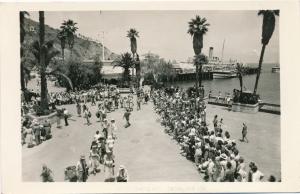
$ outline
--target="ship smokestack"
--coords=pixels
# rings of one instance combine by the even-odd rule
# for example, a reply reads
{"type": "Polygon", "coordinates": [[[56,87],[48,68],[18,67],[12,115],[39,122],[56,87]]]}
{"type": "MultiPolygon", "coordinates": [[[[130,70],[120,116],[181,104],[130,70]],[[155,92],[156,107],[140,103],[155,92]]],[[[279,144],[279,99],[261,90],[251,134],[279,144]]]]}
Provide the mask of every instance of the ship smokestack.
{"type": "Polygon", "coordinates": [[[213,47],[209,47],[209,59],[212,59],[213,57],[213,47]]]}

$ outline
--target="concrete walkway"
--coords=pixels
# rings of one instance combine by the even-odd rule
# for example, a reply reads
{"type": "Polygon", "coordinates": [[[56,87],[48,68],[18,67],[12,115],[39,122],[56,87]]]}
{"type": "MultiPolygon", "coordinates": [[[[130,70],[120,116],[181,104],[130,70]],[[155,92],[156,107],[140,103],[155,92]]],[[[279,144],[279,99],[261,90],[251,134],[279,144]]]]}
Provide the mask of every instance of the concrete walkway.
{"type": "MultiPolygon", "coordinates": [[[[115,118],[118,127],[117,138],[114,150],[116,158],[116,171],[121,163],[127,167],[131,181],[202,181],[200,174],[197,171],[193,163],[185,159],[180,153],[180,149],[176,142],[169,136],[165,134],[158,120],[158,116],[154,113],[152,102],[147,105],[143,105],[141,111],[132,111],[131,121],[132,125],[128,128],[124,128],[125,121],[122,119],[124,111],[120,109],[117,111],[109,113],[108,118],[115,118]]],[[[231,138],[236,140],[240,155],[244,157],[247,164],[251,161],[254,161],[265,175],[264,182],[272,173],[278,180],[281,176],[280,127],[280,116],[267,113],[248,114],[228,111],[225,107],[211,105],[207,105],[207,121],[212,128],[212,121],[215,114],[224,119],[224,129],[230,132],[231,138]],[[248,127],[248,135],[249,143],[240,142],[242,125],[244,121],[248,127]]],[[[49,168],[53,171],[55,181],[64,181],[64,168],[68,166],[76,164],[81,154],[85,154],[86,158],[88,158],[90,144],[94,135],[96,130],[101,130],[100,123],[96,121],[95,113],[96,109],[95,105],[91,107],[92,115],[92,125],[87,126],[84,119],[76,116],[75,105],[66,105],[65,107],[74,115],[70,121],[70,125],[58,130],[54,124],[53,129],[53,138],[36,147],[29,149],[23,146],[22,157],[23,181],[40,181],[41,168],[43,163],[47,164],[49,168]]],[[[102,172],[95,176],[91,175],[87,181],[104,181],[104,173],[102,172]]]]}
{"type": "MultiPolygon", "coordinates": [[[[108,118],[115,118],[118,127],[117,138],[114,150],[116,158],[116,167],[115,171],[117,171],[120,164],[125,165],[129,173],[130,181],[201,181],[201,176],[197,171],[195,165],[180,155],[180,149],[176,142],[169,136],[165,134],[157,119],[157,115],[154,113],[152,103],[143,106],[141,111],[133,110],[131,120],[132,125],[128,128],[124,128],[125,120],[122,119],[124,111],[120,109],[119,110],[108,114],[108,118]]],[[[92,125],[88,126],[84,124],[84,119],[76,116],[75,105],[66,105],[65,107],[74,115],[70,121],[69,126],[58,129],[53,124],[53,138],[34,148],[29,148],[23,147],[22,156],[23,181],[41,181],[40,175],[42,164],[45,163],[52,170],[55,181],[64,181],[64,171],[65,167],[76,164],[81,154],[85,154],[88,159],[89,149],[95,131],[100,129],[100,123],[96,121],[95,113],[96,109],[95,105],[91,107],[92,117],[92,125]]],[[[95,176],[90,174],[88,181],[104,181],[104,173],[102,172],[95,176]]]]}
{"type": "Polygon", "coordinates": [[[260,112],[255,114],[228,111],[227,107],[223,107],[214,105],[207,105],[207,122],[210,128],[214,125],[212,123],[214,115],[218,115],[218,121],[223,117],[224,125],[224,131],[228,131],[231,135],[231,139],[235,139],[241,156],[243,156],[248,168],[248,163],[252,161],[256,163],[260,171],[264,173],[265,176],[264,181],[267,181],[270,175],[274,175],[278,180],[281,176],[281,138],[280,115],[273,114],[260,112]],[[248,128],[248,132],[247,136],[249,140],[249,143],[241,142],[239,140],[242,136],[242,123],[245,122],[248,128]]]}

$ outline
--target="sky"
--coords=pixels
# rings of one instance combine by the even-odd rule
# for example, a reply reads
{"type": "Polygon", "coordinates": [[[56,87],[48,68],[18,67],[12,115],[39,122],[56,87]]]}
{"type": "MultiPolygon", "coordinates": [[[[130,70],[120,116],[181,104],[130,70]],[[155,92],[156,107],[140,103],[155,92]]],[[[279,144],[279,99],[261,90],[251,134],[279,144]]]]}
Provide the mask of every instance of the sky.
{"type": "MultiPolygon", "coordinates": [[[[188,27],[188,22],[197,15],[201,17],[205,17],[210,25],[208,31],[204,36],[204,46],[202,52],[208,56],[209,47],[214,47],[214,56],[222,57],[222,46],[225,39],[224,52],[224,60],[235,59],[247,63],[258,63],[261,47],[262,16],[258,16],[256,11],[167,11],[85,11],[45,12],[45,23],[51,27],[58,28],[64,20],[71,19],[77,22],[78,29],[78,33],[96,39],[101,39],[101,34],[104,30],[104,45],[113,52],[118,54],[126,52],[130,52],[130,40],[126,37],[128,29],[135,28],[139,33],[140,37],[137,41],[137,52],[141,55],[150,52],[157,54],[168,60],[184,61],[194,56],[191,36],[187,33],[188,27]]],[[[272,37],[265,51],[264,62],[275,63],[279,63],[279,18],[276,18],[276,26],[272,37]]],[[[38,21],[38,12],[29,12],[31,19],[38,21]]]]}

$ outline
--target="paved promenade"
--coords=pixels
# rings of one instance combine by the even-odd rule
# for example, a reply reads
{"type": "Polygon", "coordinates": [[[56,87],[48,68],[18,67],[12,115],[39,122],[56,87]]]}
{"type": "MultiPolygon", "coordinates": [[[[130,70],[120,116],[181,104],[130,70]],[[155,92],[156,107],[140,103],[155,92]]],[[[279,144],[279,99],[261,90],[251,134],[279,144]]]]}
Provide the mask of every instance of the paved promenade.
{"type": "MultiPolygon", "coordinates": [[[[201,176],[197,171],[193,163],[185,159],[180,153],[180,149],[176,142],[169,136],[165,134],[158,120],[158,116],[154,113],[151,101],[148,105],[143,105],[141,111],[136,111],[136,109],[132,112],[131,121],[132,125],[128,128],[124,128],[125,120],[122,119],[124,110],[122,109],[108,114],[108,118],[115,118],[118,127],[117,136],[118,138],[115,144],[114,152],[116,157],[116,171],[121,163],[127,167],[131,181],[202,181],[201,176]]],[[[252,114],[232,112],[223,107],[212,105],[207,105],[207,121],[212,128],[212,121],[215,114],[224,119],[224,129],[230,132],[231,138],[236,140],[240,154],[245,158],[247,165],[250,161],[254,161],[265,175],[265,182],[271,173],[277,177],[281,177],[280,136],[280,116],[267,113],[262,113],[252,114]],[[248,135],[249,143],[240,142],[242,125],[244,121],[248,126],[248,135]]],[[[90,143],[96,130],[101,130],[100,124],[95,118],[96,106],[91,106],[92,118],[92,125],[86,126],[84,118],[76,116],[75,105],[65,105],[73,116],[69,122],[69,126],[57,129],[55,123],[53,126],[53,138],[36,147],[30,149],[23,147],[22,161],[23,177],[23,181],[40,181],[41,168],[43,163],[47,164],[50,169],[52,169],[55,181],[64,181],[64,168],[68,166],[76,164],[81,154],[84,154],[88,160],[90,143]]],[[[95,176],[90,174],[88,181],[104,181],[104,173],[102,172],[95,176]]]]}
{"type": "MultiPolygon", "coordinates": [[[[117,138],[114,150],[116,158],[116,172],[120,164],[125,165],[128,169],[130,181],[201,181],[201,176],[197,171],[193,163],[185,159],[180,153],[180,149],[176,142],[172,140],[169,136],[165,134],[157,119],[157,115],[153,112],[152,103],[143,106],[141,111],[134,110],[131,117],[132,125],[128,128],[124,128],[125,120],[122,119],[124,111],[119,110],[108,114],[108,118],[115,118],[118,127],[117,138]]],[[[94,134],[100,127],[100,123],[96,121],[95,113],[96,111],[96,106],[92,106],[91,110],[92,114],[92,125],[88,126],[84,124],[84,119],[75,115],[75,105],[67,105],[66,108],[74,115],[70,121],[69,126],[57,129],[55,123],[53,126],[53,138],[36,147],[29,149],[24,147],[22,159],[23,181],[40,181],[41,168],[43,163],[47,164],[50,169],[52,169],[55,181],[64,181],[64,168],[68,166],[76,164],[81,154],[85,154],[88,159],[89,149],[94,134]]],[[[102,172],[95,176],[90,174],[88,181],[104,181],[104,173],[102,172]]]]}
{"type": "Polygon", "coordinates": [[[256,163],[260,171],[264,173],[265,177],[264,181],[267,181],[267,179],[271,174],[276,176],[277,180],[281,175],[281,142],[280,115],[273,114],[260,112],[255,114],[251,114],[245,113],[228,111],[227,107],[223,107],[214,105],[207,105],[207,122],[209,123],[209,127],[213,127],[213,118],[217,113],[219,121],[222,117],[225,124],[224,125],[224,131],[228,131],[230,134],[232,139],[235,139],[237,143],[237,148],[239,149],[240,153],[245,159],[248,168],[248,164],[251,160],[256,163]],[[248,131],[247,138],[249,139],[249,143],[240,142],[239,139],[241,139],[242,133],[242,123],[245,122],[248,127],[248,131]]]}

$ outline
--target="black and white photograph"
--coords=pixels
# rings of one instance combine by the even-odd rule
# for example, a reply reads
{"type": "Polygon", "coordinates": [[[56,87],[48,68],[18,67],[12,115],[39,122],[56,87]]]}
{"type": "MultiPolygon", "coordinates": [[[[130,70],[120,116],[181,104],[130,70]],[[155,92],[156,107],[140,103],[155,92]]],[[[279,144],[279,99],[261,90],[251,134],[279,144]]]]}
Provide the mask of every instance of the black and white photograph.
{"type": "Polygon", "coordinates": [[[20,52],[20,78],[21,120],[20,136],[22,181],[27,182],[281,182],[281,131],[280,68],[280,9],[263,9],[259,10],[117,10],[63,11],[23,10],[19,12],[20,52]]]}
{"type": "Polygon", "coordinates": [[[167,193],[290,192],[299,191],[300,175],[298,171],[300,167],[299,146],[300,135],[298,118],[300,105],[298,86],[300,66],[299,52],[300,48],[300,4],[299,0],[275,1],[222,0],[218,1],[119,1],[114,2],[106,1],[96,2],[0,3],[0,107],[1,111],[0,126],[0,181],[1,193],[24,194],[42,193],[47,194],[80,193],[167,193]]]}

